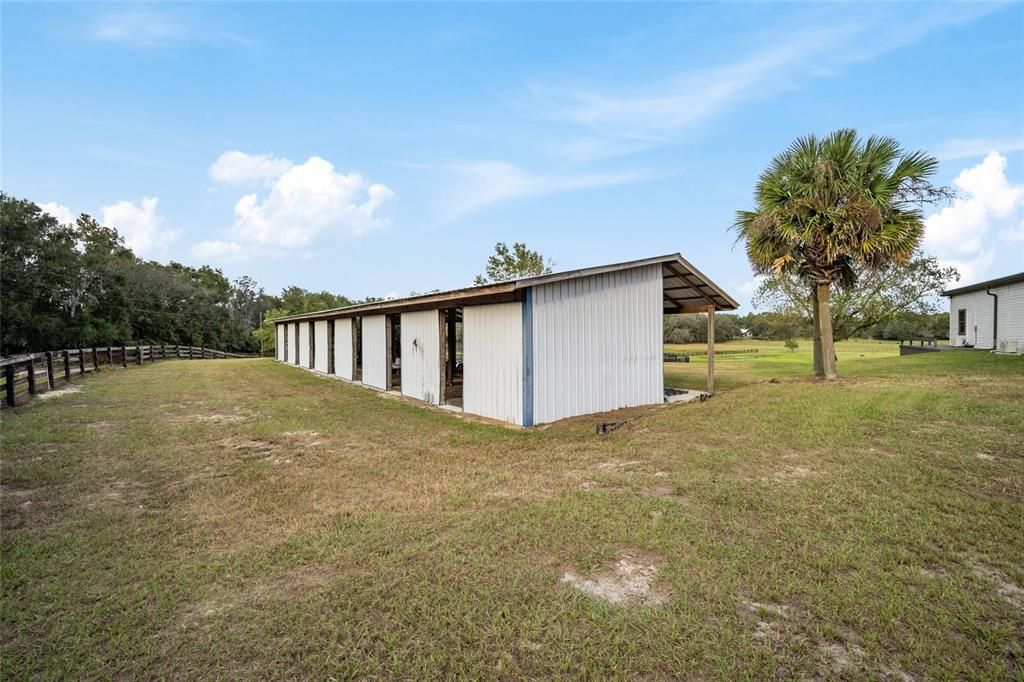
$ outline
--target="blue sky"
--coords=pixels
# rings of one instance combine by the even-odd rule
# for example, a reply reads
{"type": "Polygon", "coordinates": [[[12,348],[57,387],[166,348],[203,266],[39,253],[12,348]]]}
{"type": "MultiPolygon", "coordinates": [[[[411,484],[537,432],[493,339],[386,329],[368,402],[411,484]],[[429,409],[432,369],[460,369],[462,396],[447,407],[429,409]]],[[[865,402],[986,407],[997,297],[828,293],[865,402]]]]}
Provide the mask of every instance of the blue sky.
{"type": "Polygon", "coordinates": [[[745,303],[755,283],[729,229],[735,210],[749,207],[758,172],[798,135],[846,127],[898,137],[907,148],[928,150],[942,159],[939,182],[955,184],[962,198],[929,218],[926,250],[962,268],[965,282],[1024,270],[1024,6],[1017,4],[444,4],[2,4],[2,189],[38,202],[59,217],[87,212],[120,229],[143,257],[219,266],[231,277],[249,273],[271,292],[292,284],[359,297],[468,286],[497,241],[525,241],[566,269],[678,251],[745,303]]]}

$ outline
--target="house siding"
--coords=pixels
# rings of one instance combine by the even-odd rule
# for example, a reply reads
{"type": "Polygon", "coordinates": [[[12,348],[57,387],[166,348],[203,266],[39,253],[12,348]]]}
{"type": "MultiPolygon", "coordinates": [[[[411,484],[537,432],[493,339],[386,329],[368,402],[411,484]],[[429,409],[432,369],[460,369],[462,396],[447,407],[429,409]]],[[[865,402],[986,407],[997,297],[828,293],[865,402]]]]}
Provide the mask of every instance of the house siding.
{"type": "Polygon", "coordinates": [[[285,344],[286,334],[286,325],[277,324],[279,325],[275,325],[275,356],[278,361],[286,361],[285,351],[286,352],[285,344]]]}
{"type": "Polygon", "coordinates": [[[961,345],[965,342],[973,344],[977,348],[991,349],[1005,343],[1016,343],[1018,350],[1024,350],[1024,282],[989,288],[998,298],[998,338],[993,339],[994,298],[982,290],[952,295],[950,299],[950,345],[961,345]],[[958,312],[961,308],[967,311],[967,323],[966,334],[958,334],[958,312]]]}

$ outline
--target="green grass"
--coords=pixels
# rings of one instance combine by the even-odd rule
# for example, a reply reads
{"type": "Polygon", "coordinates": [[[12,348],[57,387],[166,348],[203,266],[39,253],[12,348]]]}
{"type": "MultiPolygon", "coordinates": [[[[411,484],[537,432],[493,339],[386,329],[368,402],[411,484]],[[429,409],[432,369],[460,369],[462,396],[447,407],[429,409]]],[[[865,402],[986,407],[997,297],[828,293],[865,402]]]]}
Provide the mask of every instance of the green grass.
{"type": "MultiPolygon", "coordinates": [[[[804,378],[810,373],[812,346],[812,339],[798,339],[799,347],[794,352],[785,348],[782,341],[743,339],[716,344],[716,350],[738,350],[757,349],[758,353],[746,355],[716,355],[716,391],[773,379],[804,378]]],[[[848,376],[870,375],[888,371],[901,371],[902,365],[894,360],[899,357],[898,342],[855,339],[836,343],[837,366],[841,375],[848,376]]],[[[666,363],[666,385],[671,387],[704,389],[706,381],[706,357],[695,356],[687,363],[666,363]]],[[[666,344],[666,352],[706,351],[706,344],[666,344]]]]}
{"type": "MultiPolygon", "coordinates": [[[[806,380],[810,356],[754,344],[758,357],[717,361],[725,391],[705,403],[652,407],[574,419],[544,428],[516,430],[431,410],[264,360],[163,362],[136,369],[105,371],[80,382],[83,391],[3,413],[3,507],[0,677],[15,678],[435,678],[880,678],[905,672],[919,679],[1021,679],[1024,648],[1024,483],[1024,359],[964,351],[897,358],[891,343],[840,346],[841,381],[831,385],[806,380]],[[626,551],[658,565],[657,586],[668,598],[658,606],[617,606],[595,600],[560,581],[564,573],[601,573],[626,551]],[[622,417],[638,418],[607,436],[595,435],[594,424],[622,417]]],[[[703,364],[666,366],[669,384],[701,386],[703,364]]]]}

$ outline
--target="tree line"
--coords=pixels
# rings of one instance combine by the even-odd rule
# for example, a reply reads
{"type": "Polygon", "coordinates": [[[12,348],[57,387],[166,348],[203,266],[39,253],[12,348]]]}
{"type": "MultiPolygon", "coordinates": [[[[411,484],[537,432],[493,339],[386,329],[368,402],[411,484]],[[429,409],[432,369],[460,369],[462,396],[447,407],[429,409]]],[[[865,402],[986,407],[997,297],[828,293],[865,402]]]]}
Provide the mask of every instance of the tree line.
{"type": "Polygon", "coordinates": [[[165,264],[140,258],[127,247],[115,227],[101,225],[86,213],[65,225],[30,201],[0,193],[0,351],[3,355],[66,348],[160,343],[203,346],[234,352],[259,352],[262,345],[271,350],[273,335],[267,322],[277,316],[353,304],[347,297],[327,292],[313,292],[294,286],[286,288],[279,296],[266,293],[253,278],[244,276],[230,281],[221,270],[208,266],[194,267],[174,262],[165,264]]]}

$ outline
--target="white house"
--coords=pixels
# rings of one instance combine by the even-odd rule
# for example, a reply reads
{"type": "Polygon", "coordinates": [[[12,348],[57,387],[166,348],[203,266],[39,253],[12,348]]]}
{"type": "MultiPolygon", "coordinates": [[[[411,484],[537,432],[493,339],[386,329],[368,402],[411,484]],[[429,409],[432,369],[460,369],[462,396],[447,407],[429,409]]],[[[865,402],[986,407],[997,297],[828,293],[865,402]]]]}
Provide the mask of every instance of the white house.
{"type": "Polygon", "coordinates": [[[667,313],[706,313],[709,326],[708,391],[714,391],[713,323],[715,310],[735,310],[738,303],[677,253],[670,255],[449,291],[279,318],[275,320],[277,357],[279,361],[470,413],[527,426],[573,416],[661,402],[665,399],[663,380],[663,315],[667,313]]]}
{"type": "Polygon", "coordinates": [[[1024,272],[945,291],[943,295],[950,298],[950,344],[954,346],[972,346],[977,348],[1016,352],[1024,352],[1024,272]]]}

